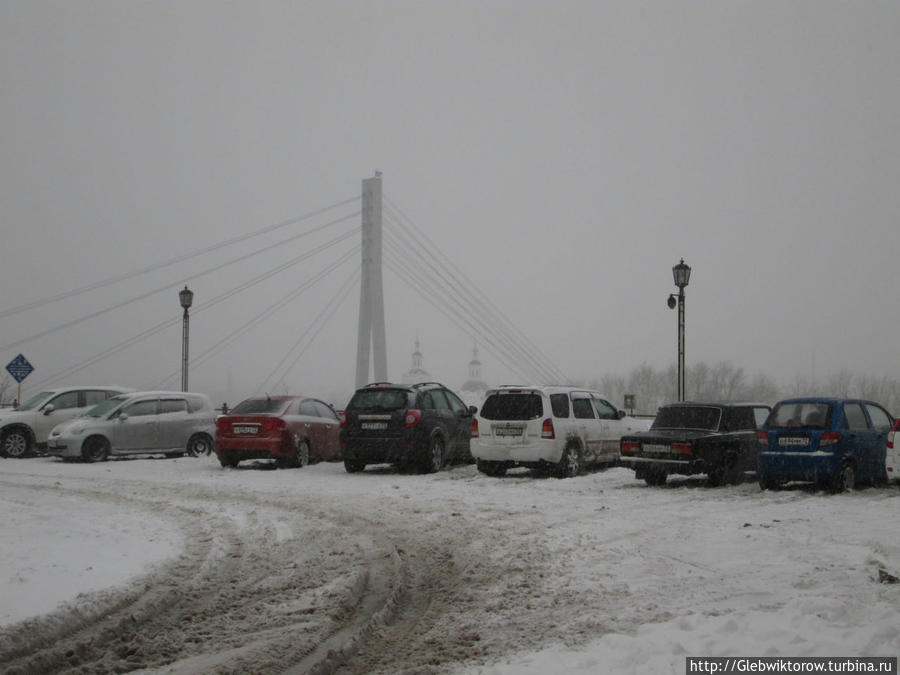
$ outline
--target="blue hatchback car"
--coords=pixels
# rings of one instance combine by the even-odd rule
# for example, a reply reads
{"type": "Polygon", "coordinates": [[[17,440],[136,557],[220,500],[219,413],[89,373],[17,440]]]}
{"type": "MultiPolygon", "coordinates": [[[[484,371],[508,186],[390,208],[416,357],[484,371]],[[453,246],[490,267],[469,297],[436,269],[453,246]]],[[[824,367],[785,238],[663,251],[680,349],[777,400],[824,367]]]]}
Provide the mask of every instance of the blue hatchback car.
{"type": "Polygon", "coordinates": [[[893,423],[893,417],[879,404],[867,400],[817,397],[784,400],[777,403],[759,432],[758,479],[762,489],[773,489],[789,481],[814,482],[833,492],[854,488],[858,481],[877,483],[886,481],[885,458],[887,438],[893,423]]]}

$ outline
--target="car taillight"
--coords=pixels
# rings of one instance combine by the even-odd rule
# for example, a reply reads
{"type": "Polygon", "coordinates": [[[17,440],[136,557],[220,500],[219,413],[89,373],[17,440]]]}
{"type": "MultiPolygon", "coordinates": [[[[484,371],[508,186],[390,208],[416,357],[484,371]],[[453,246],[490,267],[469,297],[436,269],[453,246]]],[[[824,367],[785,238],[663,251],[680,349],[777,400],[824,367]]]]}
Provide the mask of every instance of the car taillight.
{"type": "Polygon", "coordinates": [[[226,432],[229,430],[230,423],[227,419],[223,418],[217,418],[215,422],[216,427],[217,431],[226,432]]]}
{"type": "Polygon", "coordinates": [[[341,428],[345,428],[347,425],[347,418],[346,411],[341,411],[339,414],[340,426],[341,428]]]}
{"type": "Polygon", "coordinates": [[[622,441],[620,450],[622,454],[630,454],[640,449],[640,443],[636,441],[622,441]]]}
{"type": "Polygon", "coordinates": [[[551,418],[547,418],[542,422],[541,437],[543,439],[555,439],[555,431],[552,420],[551,418]]]}
{"type": "Polygon", "coordinates": [[[409,409],[406,413],[404,421],[406,427],[409,428],[414,427],[420,422],[422,415],[421,411],[417,409],[409,409]]]}
{"type": "Polygon", "coordinates": [[[840,432],[830,431],[832,432],[827,432],[822,435],[819,441],[819,447],[826,447],[834,444],[839,442],[841,437],[840,432]]]}
{"type": "Polygon", "coordinates": [[[690,443],[672,443],[670,447],[671,447],[672,452],[683,454],[692,454],[692,447],[690,443]]]}
{"type": "Polygon", "coordinates": [[[263,431],[268,432],[279,432],[286,429],[286,422],[281,418],[268,418],[264,420],[261,426],[263,431]]]}
{"type": "Polygon", "coordinates": [[[479,438],[479,430],[478,423],[477,419],[473,418],[472,422],[471,433],[471,438],[479,438]]]}
{"type": "Polygon", "coordinates": [[[769,438],[767,432],[763,431],[758,431],[757,435],[759,444],[768,447],[769,443],[769,438]]]}
{"type": "Polygon", "coordinates": [[[894,442],[896,430],[896,425],[895,428],[890,431],[888,435],[887,442],[887,447],[892,449],[894,446],[894,442]]]}

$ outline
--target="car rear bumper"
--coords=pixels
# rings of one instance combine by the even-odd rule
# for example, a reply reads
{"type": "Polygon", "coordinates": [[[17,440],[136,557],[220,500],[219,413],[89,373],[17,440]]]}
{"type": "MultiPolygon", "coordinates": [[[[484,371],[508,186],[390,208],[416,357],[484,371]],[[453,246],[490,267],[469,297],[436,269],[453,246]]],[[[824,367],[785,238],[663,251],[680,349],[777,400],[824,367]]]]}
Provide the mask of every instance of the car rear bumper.
{"type": "Polygon", "coordinates": [[[233,440],[216,438],[214,450],[219,455],[226,454],[231,457],[239,460],[254,459],[284,459],[290,454],[283,439],[274,438],[268,439],[253,439],[243,438],[233,440]]]}
{"type": "Polygon", "coordinates": [[[701,473],[706,473],[708,468],[706,462],[701,459],[683,460],[651,458],[628,456],[621,456],[618,463],[622,466],[633,469],[637,472],[641,472],[649,469],[664,470],[666,473],[684,475],[691,475],[701,473]]]}
{"type": "Polygon", "coordinates": [[[522,464],[529,464],[558,463],[562,455],[563,445],[554,441],[549,441],[526,443],[497,443],[489,439],[473,438],[470,443],[471,454],[477,460],[487,461],[510,462],[522,464]]]}
{"type": "Polygon", "coordinates": [[[824,480],[832,477],[840,466],[840,454],[820,451],[810,452],[783,452],[763,451],[758,454],[758,472],[760,477],[782,481],[815,481],[824,480]]]}
{"type": "Polygon", "coordinates": [[[341,439],[341,446],[342,455],[345,460],[369,463],[397,463],[412,459],[416,454],[413,442],[405,438],[362,438],[341,439]]]}

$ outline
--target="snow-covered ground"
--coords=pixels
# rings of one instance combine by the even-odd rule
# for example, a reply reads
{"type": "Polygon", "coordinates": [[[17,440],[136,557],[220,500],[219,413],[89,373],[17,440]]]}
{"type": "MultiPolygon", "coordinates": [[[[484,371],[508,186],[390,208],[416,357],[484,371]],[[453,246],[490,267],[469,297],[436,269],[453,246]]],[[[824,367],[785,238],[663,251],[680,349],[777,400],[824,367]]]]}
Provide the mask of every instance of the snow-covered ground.
{"type": "Polygon", "coordinates": [[[196,459],[126,459],[97,464],[68,464],[52,459],[0,460],[0,505],[5,510],[0,541],[0,662],[25,672],[60,672],[90,668],[161,673],[230,672],[454,672],[459,675],[563,672],[684,673],[686,656],[895,656],[900,653],[900,584],[882,583],[880,570],[900,576],[900,490],[874,487],[836,496],[798,487],[764,493],[750,480],[736,487],[707,488],[701,478],[671,478],[664,488],[647,487],[627,469],[611,469],[563,481],[515,471],[502,480],[482,476],[470,465],[431,475],[398,474],[386,467],[371,467],[362,474],[345,474],[342,464],[322,464],[298,470],[270,470],[261,463],[223,471],[212,456],[196,459]]]}

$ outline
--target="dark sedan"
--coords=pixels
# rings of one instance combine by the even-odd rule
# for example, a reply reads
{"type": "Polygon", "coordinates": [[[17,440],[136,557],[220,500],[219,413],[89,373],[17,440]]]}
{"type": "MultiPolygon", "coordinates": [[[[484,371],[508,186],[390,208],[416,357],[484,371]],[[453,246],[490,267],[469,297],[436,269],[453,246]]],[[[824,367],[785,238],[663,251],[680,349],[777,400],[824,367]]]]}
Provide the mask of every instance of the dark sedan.
{"type": "Polygon", "coordinates": [[[661,407],[649,431],[622,436],[620,443],[621,464],[634,469],[636,478],[643,479],[650,485],[662,485],[670,474],[706,474],[710,485],[739,482],[745,471],[756,470],[757,431],[770,412],[769,406],[760,404],[734,403],[676,403],[661,407]]]}

